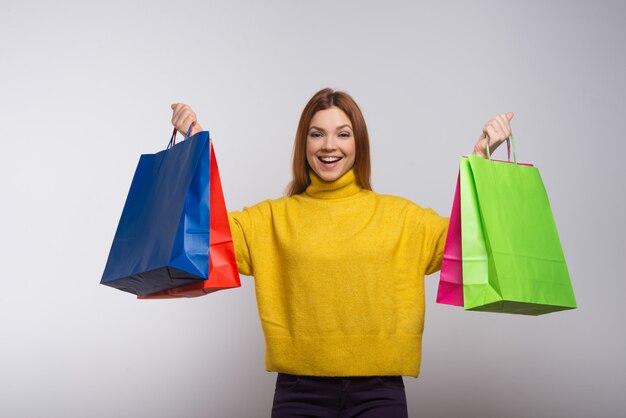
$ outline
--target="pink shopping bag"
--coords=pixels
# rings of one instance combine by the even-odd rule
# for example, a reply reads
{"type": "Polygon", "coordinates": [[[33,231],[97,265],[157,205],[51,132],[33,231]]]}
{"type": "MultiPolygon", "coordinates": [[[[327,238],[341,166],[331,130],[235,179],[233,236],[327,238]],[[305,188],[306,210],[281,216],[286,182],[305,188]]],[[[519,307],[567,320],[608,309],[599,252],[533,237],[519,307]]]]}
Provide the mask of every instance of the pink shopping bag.
{"type": "Polygon", "coordinates": [[[445,244],[437,296],[436,302],[439,303],[464,307],[463,291],[462,268],[461,222],[460,187],[460,179],[458,176],[451,213],[448,232],[445,244]]]}

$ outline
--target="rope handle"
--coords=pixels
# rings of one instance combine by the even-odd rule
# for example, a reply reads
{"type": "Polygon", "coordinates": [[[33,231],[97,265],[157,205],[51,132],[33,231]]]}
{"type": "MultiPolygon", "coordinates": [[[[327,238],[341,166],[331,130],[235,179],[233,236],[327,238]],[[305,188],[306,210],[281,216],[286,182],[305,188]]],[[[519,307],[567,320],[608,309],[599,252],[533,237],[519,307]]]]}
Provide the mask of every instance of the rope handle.
{"type": "MultiPolygon", "coordinates": [[[[507,158],[508,162],[511,162],[511,146],[513,149],[514,163],[517,164],[517,160],[515,146],[514,137],[512,133],[511,133],[509,137],[506,139],[507,147],[507,158]]],[[[485,145],[488,159],[491,160],[491,155],[489,147],[489,137],[487,133],[485,133],[485,145]]]]}
{"type": "MultiPolygon", "coordinates": [[[[175,127],[173,130],[173,132],[167,147],[166,149],[170,149],[171,147],[176,145],[176,136],[178,131],[175,127]]],[[[184,137],[185,139],[189,138],[193,124],[193,121],[191,125],[190,125],[186,134],[184,137]]]]}

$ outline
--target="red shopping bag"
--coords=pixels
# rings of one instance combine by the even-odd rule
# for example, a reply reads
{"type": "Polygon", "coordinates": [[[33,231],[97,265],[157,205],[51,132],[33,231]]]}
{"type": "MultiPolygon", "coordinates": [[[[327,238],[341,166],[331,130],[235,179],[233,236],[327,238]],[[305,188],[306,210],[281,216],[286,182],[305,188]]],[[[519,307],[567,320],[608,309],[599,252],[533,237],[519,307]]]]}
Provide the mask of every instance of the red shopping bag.
{"type": "Polygon", "coordinates": [[[210,219],[209,272],[208,279],[155,293],[138,297],[138,299],[160,299],[184,297],[198,297],[219,290],[240,287],[241,285],[237,267],[231,233],[219,173],[212,142],[211,140],[210,145],[210,219]]]}

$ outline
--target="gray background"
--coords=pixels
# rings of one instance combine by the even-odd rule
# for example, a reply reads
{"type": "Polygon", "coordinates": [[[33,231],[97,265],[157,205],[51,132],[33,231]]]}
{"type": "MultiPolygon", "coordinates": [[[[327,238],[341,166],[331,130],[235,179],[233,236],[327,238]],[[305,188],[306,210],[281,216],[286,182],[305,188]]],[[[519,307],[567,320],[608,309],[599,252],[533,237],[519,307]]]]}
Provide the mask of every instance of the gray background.
{"type": "Polygon", "coordinates": [[[548,191],[580,308],[536,318],[473,312],[435,303],[438,274],[427,279],[427,312],[421,377],[405,379],[411,417],[616,417],[625,415],[624,238],[624,144],[626,8],[624,2],[449,2],[372,2],[54,1],[1,1],[0,6],[0,225],[0,416],[23,417],[269,417],[276,374],[264,371],[264,343],[257,312],[253,278],[242,277],[243,287],[192,300],[140,301],[99,282],[139,154],[161,151],[170,137],[170,103],[189,102],[214,138],[228,207],[234,210],[282,194],[290,176],[292,142],[301,108],[316,90],[328,86],[349,91],[362,107],[371,133],[374,190],[402,196],[448,215],[458,168],[458,157],[471,151],[484,123],[495,114],[513,110],[519,158],[539,166],[548,191]]]}

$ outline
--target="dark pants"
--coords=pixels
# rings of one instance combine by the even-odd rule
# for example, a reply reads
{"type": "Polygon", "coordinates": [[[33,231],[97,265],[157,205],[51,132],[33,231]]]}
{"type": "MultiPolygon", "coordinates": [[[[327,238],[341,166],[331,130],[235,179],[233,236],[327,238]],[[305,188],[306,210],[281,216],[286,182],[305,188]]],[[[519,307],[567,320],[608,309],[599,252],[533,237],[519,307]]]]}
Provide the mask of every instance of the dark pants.
{"type": "Polygon", "coordinates": [[[297,417],[320,418],[408,418],[406,398],[402,376],[334,377],[327,377],[307,376],[278,373],[271,418],[293,418],[297,417]]]}

